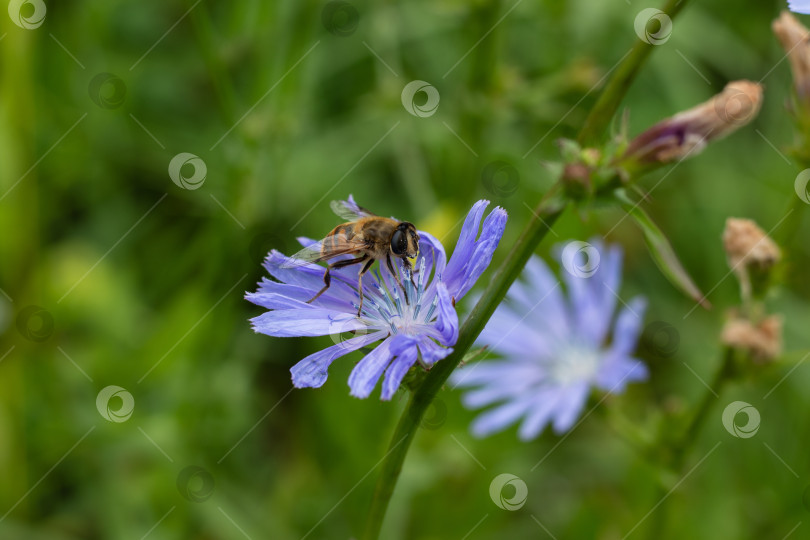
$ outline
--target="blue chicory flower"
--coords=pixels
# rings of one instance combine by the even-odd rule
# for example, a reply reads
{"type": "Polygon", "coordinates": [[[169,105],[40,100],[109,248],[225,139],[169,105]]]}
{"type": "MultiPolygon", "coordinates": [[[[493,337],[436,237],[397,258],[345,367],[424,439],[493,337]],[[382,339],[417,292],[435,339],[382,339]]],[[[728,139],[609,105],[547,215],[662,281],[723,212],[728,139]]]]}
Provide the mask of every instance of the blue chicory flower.
{"type": "Polygon", "coordinates": [[[806,14],[810,14],[810,0],[788,0],[788,6],[789,10],[797,13],[806,14]]]}
{"type": "MultiPolygon", "coordinates": [[[[489,201],[481,200],[474,205],[466,218],[452,257],[448,262],[442,244],[427,232],[419,231],[420,243],[413,280],[396,264],[411,303],[406,303],[398,285],[384,264],[378,269],[365,275],[363,281],[363,312],[358,317],[359,297],[357,289],[359,265],[332,270],[332,286],[311,304],[305,303],[323,287],[323,267],[311,263],[289,268],[290,257],[272,250],[263,264],[275,281],[263,277],[256,292],[247,294],[245,299],[271,310],[250,320],[256,332],[278,337],[337,335],[354,331],[355,336],[343,341],[336,338],[336,344],[306,357],[291,368],[293,384],[296,388],[319,387],[325,383],[331,363],[342,356],[381,340],[381,344],[371,351],[355,366],[348,380],[352,397],[367,398],[383,375],[381,398],[390,401],[408,371],[417,361],[426,369],[449,354],[458,337],[459,325],[454,303],[465,295],[488,266],[504,231],[508,214],[498,206],[481,222],[489,201]]],[[[342,205],[355,209],[356,204],[351,197],[342,205]]],[[[303,246],[312,245],[312,240],[299,239],[303,246]]]]}
{"type": "Polygon", "coordinates": [[[587,272],[577,267],[567,248],[560,253],[567,271],[563,273],[568,292],[567,299],[559,287],[560,283],[539,257],[535,256],[528,262],[521,279],[515,282],[479,337],[479,342],[502,356],[500,360],[479,362],[455,371],[450,380],[453,387],[476,387],[463,396],[463,402],[469,409],[498,404],[474,420],[471,429],[474,435],[482,437],[502,430],[522,419],[518,436],[523,440],[534,439],[549,422],[558,434],[568,431],[581,414],[592,386],[611,393],[621,393],[628,382],[647,379],[647,367],[632,356],[638,340],[646,301],[639,297],[634,299],[614,318],[621,278],[622,255],[618,247],[604,248],[600,241],[591,244],[571,243],[587,247],[589,262],[601,253],[600,263],[587,272]]]}

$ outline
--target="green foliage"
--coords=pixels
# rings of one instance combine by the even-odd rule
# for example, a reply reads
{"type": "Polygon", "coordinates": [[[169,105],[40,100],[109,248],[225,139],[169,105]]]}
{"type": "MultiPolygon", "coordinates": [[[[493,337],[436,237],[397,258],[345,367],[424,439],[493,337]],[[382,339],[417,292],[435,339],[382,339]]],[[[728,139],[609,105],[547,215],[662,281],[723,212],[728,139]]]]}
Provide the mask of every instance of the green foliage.
{"type": "Polygon", "coordinates": [[[665,277],[694,301],[701,304],[705,307],[710,307],[688,273],[683,267],[673,250],[666,236],[641,207],[641,201],[635,202],[622,190],[617,190],[616,198],[620,205],[641,229],[653,259],[665,277]]]}
{"type": "MultiPolygon", "coordinates": [[[[325,1],[111,2],[48,3],[43,25],[27,31],[0,15],[0,279],[0,539],[241,538],[349,538],[361,534],[377,470],[406,399],[360,401],[349,397],[346,379],[360,353],[336,361],[322,390],[290,390],[289,368],[299,359],[333,342],[328,338],[276,339],[253,334],[247,320],[261,311],[241,298],[264,274],[259,262],[268,249],[297,250],[296,236],[321,237],[337,223],[327,202],[350,194],[379,214],[402,216],[450,244],[468,207],[481,197],[508,209],[510,222],[493,266],[500,262],[554,178],[540,162],[559,158],[555,139],[575,137],[596,99],[596,85],[637,40],[632,23],[641,6],[622,2],[497,2],[351,2],[359,17],[350,33],[351,12],[329,29],[323,24],[325,1]],[[413,79],[431,83],[442,97],[434,115],[417,117],[403,108],[401,90],[413,79]],[[96,408],[96,395],[109,385],[121,386],[135,399],[133,415],[123,422],[107,422],[96,408]],[[170,160],[183,151],[202,158],[208,173],[199,189],[183,190],[168,175],[170,160]],[[490,176],[495,169],[508,175],[506,184],[490,176]]],[[[643,206],[667,236],[684,267],[715,307],[706,312],[669,285],[648,256],[640,232],[618,209],[562,216],[539,252],[546,256],[558,241],[604,235],[627,251],[622,299],[641,293],[649,299],[648,321],[662,321],[676,330],[677,345],[663,350],[653,333],[645,334],[639,353],[651,367],[651,381],[603,402],[567,437],[546,433],[537,441],[520,444],[513,430],[479,442],[466,432],[473,414],[460,406],[458,391],[440,391],[441,409],[416,435],[383,528],[383,538],[543,537],[538,521],[558,538],[642,537],[661,529],[663,538],[781,538],[806,517],[809,372],[796,351],[807,350],[808,251],[806,205],[795,203],[794,180],[800,167],[773,150],[791,145],[791,121],[783,107],[792,83],[769,25],[782,3],[755,3],[731,11],[726,1],[693,2],[676,21],[670,41],[656,47],[621,106],[629,110],[629,133],[638,133],[659,119],[709,98],[733,78],[765,79],[765,102],[757,121],[684,163],[655,171],[639,184],[651,197],[643,206]],[[739,303],[737,285],[728,270],[719,237],[727,216],[750,217],[780,240],[787,257],[781,282],[767,300],[770,312],[784,314],[786,361],[729,384],[708,405],[707,420],[683,457],[689,476],[661,469],[661,460],[628,441],[649,441],[688,423],[706,391],[702,383],[724,365],[718,341],[724,310],[739,303]],[[724,407],[735,400],[750,402],[761,412],[762,426],[752,439],[733,438],[720,422],[724,407]],[[528,484],[527,504],[515,513],[495,507],[487,492],[493,477],[512,472],[528,484]],[[671,488],[677,488],[634,529],[671,488]]]]}

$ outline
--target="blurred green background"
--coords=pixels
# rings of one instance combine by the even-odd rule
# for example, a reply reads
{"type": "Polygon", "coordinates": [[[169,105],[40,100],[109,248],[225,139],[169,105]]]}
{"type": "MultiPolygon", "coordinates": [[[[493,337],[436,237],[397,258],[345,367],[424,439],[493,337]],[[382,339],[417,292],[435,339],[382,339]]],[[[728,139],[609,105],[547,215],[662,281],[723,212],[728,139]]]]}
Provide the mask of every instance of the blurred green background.
{"type": "MultiPolygon", "coordinates": [[[[284,0],[134,2],[49,2],[42,26],[26,30],[0,14],[0,376],[0,539],[252,539],[351,538],[360,534],[376,476],[405,396],[386,402],[349,398],[346,379],[359,354],[336,361],[322,390],[291,390],[289,369],[298,359],[333,343],[329,338],[279,339],[253,334],[246,320],[262,311],[242,299],[263,274],[259,263],[270,247],[291,253],[297,235],[320,236],[338,223],[327,202],[351,194],[377,213],[407,218],[452,246],[465,211],[479,198],[489,198],[511,215],[495,264],[501,260],[553,178],[542,162],[557,159],[556,138],[574,136],[599,91],[593,87],[636,40],[633,21],[645,4],[619,1],[433,1],[332,3],[284,0]],[[399,94],[414,79],[431,83],[442,99],[435,114],[422,118],[406,112],[399,94]],[[182,151],[201,157],[208,172],[198,189],[180,189],[168,175],[169,162],[182,151]],[[105,421],[95,404],[100,390],[114,384],[132,395],[135,411],[123,422],[105,421]],[[492,162],[506,163],[498,177],[488,176],[492,162]]],[[[648,296],[647,322],[662,321],[675,329],[674,355],[646,354],[652,379],[602,403],[571,435],[520,443],[514,429],[481,441],[466,431],[473,414],[459,406],[459,392],[445,390],[410,452],[383,530],[384,539],[505,538],[642,538],[659,526],[668,538],[799,538],[808,535],[807,511],[810,370],[801,365],[766,397],[791,369],[777,365],[721,393],[687,459],[686,477],[660,505],[659,471],[612,428],[618,416],[651,436],[681,421],[699,399],[720,361],[718,340],[724,312],[738,302],[737,285],[726,264],[719,239],[727,216],[752,217],[767,231],[778,224],[794,201],[793,181],[801,167],[779,153],[792,143],[792,123],[784,108],[792,78],[769,26],[782,2],[755,2],[731,9],[728,1],[706,0],[686,7],[667,42],[656,49],[625,100],[631,134],[714,95],[731,79],[765,80],[765,103],[757,121],[682,165],[654,173],[642,182],[647,189],[667,175],[645,207],[667,233],[689,271],[716,307],[710,312],[697,309],[665,281],[647,253],[639,231],[627,219],[608,236],[627,252],[622,297],[648,296]],[[751,439],[732,438],[719,421],[724,407],[734,399],[752,403],[762,414],[761,430],[751,439]],[[529,486],[526,505],[515,513],[498,508],[489,497],[489,484],[500,473],[516,474],[529,486]]],[[[771,311],[784,314],[786,351],[807,350],[808,224],[803,206],[773,232],[786,251],[785,280],[769,301],[771,311]]],[[[558,241],[605,235],[622,216],[617,210],[567,213],[541,247],[545,257],[558,241]]],[[[26,3],[21,13],[31,21],[37,6],[26,3]]],[[[120,393],[109,402],[112,412],[124,404],[120,393]]]]}

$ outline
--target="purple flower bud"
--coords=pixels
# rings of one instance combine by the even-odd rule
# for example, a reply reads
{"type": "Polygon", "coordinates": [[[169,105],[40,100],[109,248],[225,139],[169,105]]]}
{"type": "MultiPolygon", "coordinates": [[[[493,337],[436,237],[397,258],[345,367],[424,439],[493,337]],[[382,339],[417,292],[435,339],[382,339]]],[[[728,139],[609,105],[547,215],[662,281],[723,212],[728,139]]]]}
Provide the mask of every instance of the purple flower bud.
{"type": "Polygon", "coordinates": [[[663,164],[693,156],[702,151],[709,142],[719,139],[747,124],[755,118],[760,108],[762,100],[762,88],[759,83],[742,80],[728,83],[723,91],[704,103],[665,119],[643,132],[631,141],[624,155],[620,158],[619,163],[625,166],[663,164]]]}

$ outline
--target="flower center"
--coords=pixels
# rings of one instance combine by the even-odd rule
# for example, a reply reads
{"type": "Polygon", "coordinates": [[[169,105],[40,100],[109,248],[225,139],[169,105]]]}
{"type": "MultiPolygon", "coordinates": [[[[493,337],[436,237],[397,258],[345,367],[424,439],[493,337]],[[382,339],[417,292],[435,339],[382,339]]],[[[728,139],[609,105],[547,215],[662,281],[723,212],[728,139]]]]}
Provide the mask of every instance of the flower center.
{"type": "Polygon", "coordinates": [[[425,296],[426,280],[426,259],[422,256],[419,261],[419,271],[413,279],[410,269],[406,269],[401,277],[403,290],[395,283],[390,289],[380,274],[375,272],[377,279],[373,285],[374,293],[365,296],[362,314],[363,318],[373,325],[390,329],[392,334],[401,333],[416,335],[422,333],[423,327],[429,324],[435,312],[438,302],[438,295],[433,295],[432,301],[428,303],[425,296]]]}
{"type": "Polygon", "coordinates": [[[595,377],[599,364],[599,352],[589,347],[579,344],[568,344],[563,346],[551,361],[549,368],[549,373],[559,384],[566,385],[577,382],[588,381],[595,377]]]}

